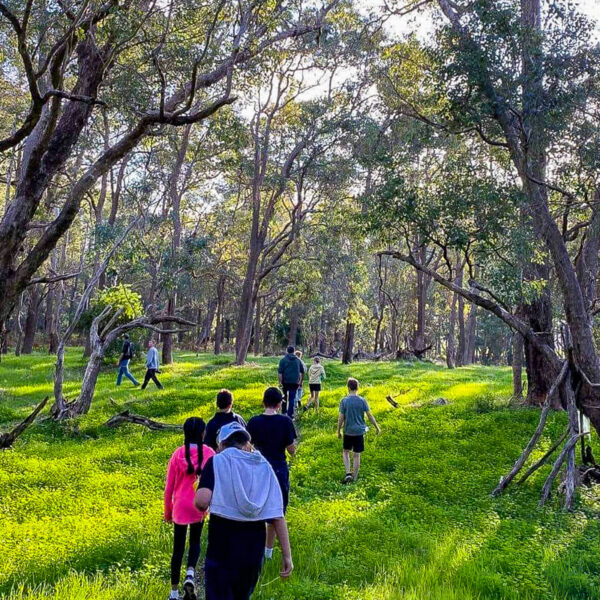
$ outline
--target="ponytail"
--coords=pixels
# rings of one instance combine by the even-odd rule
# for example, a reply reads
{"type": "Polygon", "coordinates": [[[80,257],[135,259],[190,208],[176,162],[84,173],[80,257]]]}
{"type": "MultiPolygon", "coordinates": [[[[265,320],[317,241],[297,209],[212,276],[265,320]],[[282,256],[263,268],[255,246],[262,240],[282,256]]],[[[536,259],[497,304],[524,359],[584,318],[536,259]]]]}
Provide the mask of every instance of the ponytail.
{"type": "Polygon", "coordinates": [[[203,441],[206,425],[202,418],[196,417],[191,417],[185,421],[183,429],[185,438],[185,455],[187,466],[187,474],[193,474],[200,475],[202,470],[203,456],[203,441]],[[190,448],[191,444],[196,444],[198,449],[198,464],[195,470],[192,462],[190,448]]]}

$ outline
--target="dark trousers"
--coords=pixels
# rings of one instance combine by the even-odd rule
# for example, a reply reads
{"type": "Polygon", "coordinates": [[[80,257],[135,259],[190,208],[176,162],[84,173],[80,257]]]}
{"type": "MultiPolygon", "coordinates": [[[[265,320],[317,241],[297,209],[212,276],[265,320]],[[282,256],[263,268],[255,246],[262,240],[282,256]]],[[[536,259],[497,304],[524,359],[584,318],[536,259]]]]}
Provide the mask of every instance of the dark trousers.
{"type": "Polygon", "coordinates": [[[294,415],[295,405],[296,396],[299,385],[297,383],[295,384],[283,383],[283,389],[284,399],[282,405],[282,413],[287,415],[292,419],[294,415]]]}
{"type": "Polygon", "coordinates": [[[145,389],[151,378],[159,389],[163,389],[163,385],[160,382],[156,376],[157,369],[147,369],[141,389],[145,389]]]}
{"type": "MultiPolygon", "coordinates": [[[[185,550],[185,545],[188,525],[184,525],[174,524],[174,543],[171,564],[171,585],[179,585],[182,564],[185,550]]],[[[187,567],[191,567],[195,569],[200,555],[200,543],[203,526],[203,522],[195,523],[189,525],[189,545],[187,567]]]]}
{"type": "Polygon", "coordinates": [[[240,565],[221,565],[208,559],[205,562],[205,584],[206,600],[250,600],[252,594],[256,586],[262,567],[262,562],[254,565],[238,564],[240,565]]]}

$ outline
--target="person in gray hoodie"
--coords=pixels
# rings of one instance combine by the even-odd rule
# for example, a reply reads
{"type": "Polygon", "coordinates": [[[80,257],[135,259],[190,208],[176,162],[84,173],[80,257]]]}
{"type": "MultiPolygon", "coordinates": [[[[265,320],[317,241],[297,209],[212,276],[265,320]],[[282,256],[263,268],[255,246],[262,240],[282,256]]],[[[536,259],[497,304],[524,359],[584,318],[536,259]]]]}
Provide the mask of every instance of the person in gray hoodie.
{"type": "Polygon", "coordinates": [[[205,564],[205,584],[206,600],[249,600],[256,586],[263,564],[267,521],[274,526],[282,549],[282,568],[280,574],[283,578],[289,577],[293,569],[287,525],[284,517],[282,493],[273,469],[263,456],[252,448],[248,432],[236,421],[223,426],[218,434],[219,453],[207,461],[202,471],[195,499],[196,507],[200,510],[210,510],[208,541],[205,564]]]}

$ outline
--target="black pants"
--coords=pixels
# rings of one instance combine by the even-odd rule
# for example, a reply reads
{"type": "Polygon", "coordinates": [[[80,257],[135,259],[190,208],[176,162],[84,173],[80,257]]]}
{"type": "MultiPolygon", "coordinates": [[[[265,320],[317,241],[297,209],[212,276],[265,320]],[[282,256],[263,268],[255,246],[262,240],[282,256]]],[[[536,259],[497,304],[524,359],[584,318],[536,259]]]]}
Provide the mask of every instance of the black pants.
{"type": "Polygon", "coordinates": [[[292,419],[294,415],[295,403],[296,394],[299,386],[300,385],[296,384],[282,383],[284,398],[282,405],[282,414],[287,414],[292,419]]]}
{"type": "Polygon", "coordinates": [[[151,378],[159,389],[163,389],[162,385],[156,376],[157,369],[147,369],[141,389],[145,389],[151,378]]]}
{"type": "MultiPolygon", "coordinates": [[[[174,524],[174,543],[171,564],[171,585],[178,585],[180,581],[181,569],[185,548],[186,537],[188,525],[184,525],[174,524]]],[[[189,535],[189,548],[188,553],[187,568],[191,567],[195,569],[199,558],[201,545],[200,543],[203,526],[203,522],[195,523],[189,525],[190,534],[189,535]]]]}
{"type": "Polygon", "coordinates": [[[205,562],[205,588],[206,600],[250,600],[259,578],[262,567],[262,562],[254,565],[249,564],[231,565],[220,565],[208,559],[205,562]]]}

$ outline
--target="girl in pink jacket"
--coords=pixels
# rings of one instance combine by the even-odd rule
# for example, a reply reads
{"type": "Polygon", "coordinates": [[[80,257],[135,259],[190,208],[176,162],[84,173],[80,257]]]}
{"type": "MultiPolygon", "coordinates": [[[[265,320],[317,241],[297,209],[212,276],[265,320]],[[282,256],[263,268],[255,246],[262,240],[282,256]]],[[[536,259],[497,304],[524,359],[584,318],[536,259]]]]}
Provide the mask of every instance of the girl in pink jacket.
{"type": "Polygon", "coordinates": [[[185,444],[174,452],[169,462],[167,473],[164,498],[165,502],[164,518],[166,522],[174,524],[174,544],[171,565],[171,581],[172,587],[170,599],[180,598],[178,589],[188,527],[189,525],[189,546],[186,577],[184,583],[184,600],[195,600],[195,570],[200,554],[200,542],[205,512],[198,511],[194,504],[195,488],[202,469],[207,460],[215,454],[213,449],[203,444],[206,425],[202,418],[192,417],[186,420],[183,427],[185,444]]]}

